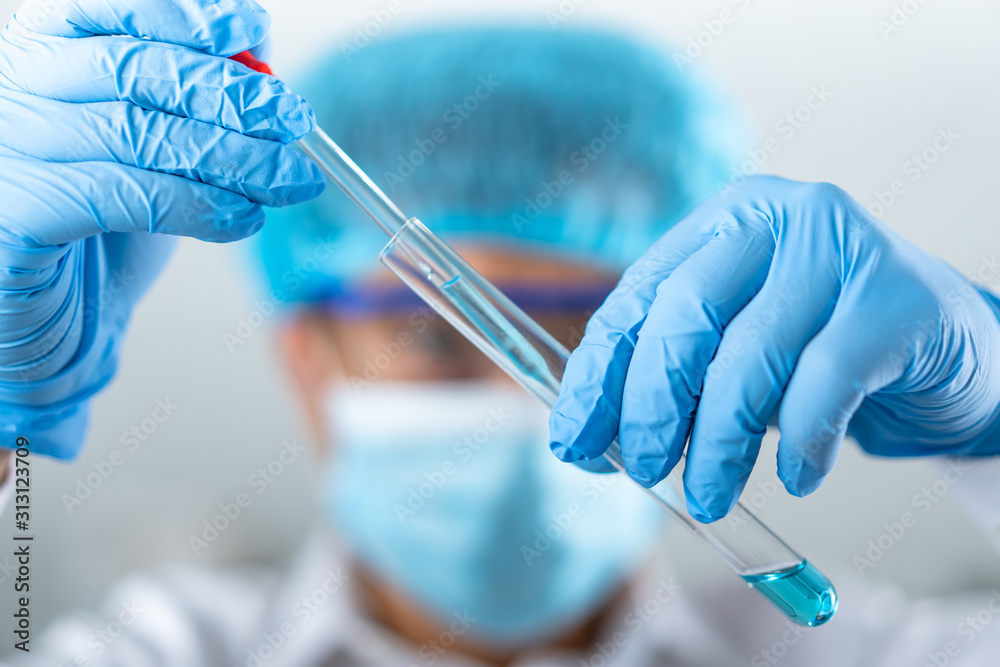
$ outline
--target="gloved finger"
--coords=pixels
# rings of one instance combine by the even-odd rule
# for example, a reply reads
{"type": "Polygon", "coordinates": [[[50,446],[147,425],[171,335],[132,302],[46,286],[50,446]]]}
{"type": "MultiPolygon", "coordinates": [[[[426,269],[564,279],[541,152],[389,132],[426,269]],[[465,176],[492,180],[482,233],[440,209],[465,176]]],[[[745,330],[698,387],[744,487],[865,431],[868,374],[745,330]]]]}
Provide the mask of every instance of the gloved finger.
{"type": "Polygon", "coordinates": [[[884,359],[888,356],[882,343],[869,339],[860,323],[866,321],[864,316],[838,307],[828,323],[803,349],[784,395],[779,414],[778,476],[790,494],[801,497],[813,492],[823,481],[834,465],[849,423],[864,399],[867,385],[873,370],[885,368],[884,359]]]}
{"type": "Polygon", "coordinates": [[[550,415],[550,449],[563,461],[591,460],[601,456],[618,433],[625,379],[638,332],[655,297],[657,287],[675,268],[712,238],[720,210],[713,201],[700,207],[666,234],[626,271],[618,285],[588,322],[582,341],[569,358],[561,383],[561,391],[550,415]]]}
{"type": "Polygon", "coordinates": [[[776,408],[802,349],[830,317],[839,284],[832,266],[811,266],[812,273],[807,280],[793,272],[789,275],[782,271],[784,253],[802,253],[803,245],[787,242],[776,253],[771,272],[759,292],[728,326],[705,378],[702,397],[691,433],[684,473],[685,492],[689,514],[700,521],[709,522],[724,517],[736,503],[755,462],[768,420],[776,408]]]}
{"type": "Polygon", "coordinates": [[[14,21],[27,30],[46,35],[71,38],[98,35],[123,35],[152,41],[176,44],[216,55],[230,56],[255,47],[266,39],[270,26],[270,15],[253,0],[29,0],[15,12],[14,21]]]}
{"type": "Polygon", "coordinates": [[[715,353],[724,329],[730,321],[753,297],[765,281],[774,247],[774,238],[767,223],[750,214],[742,223],[734,217],[719,227],[716,236],[675,269],[658,287],[656,297],[640,330],[624,386],[619,436],[624,464],[630,476],[644,486],[650,487],[665,478],[680,459],[698,403],[706,370],[715,353]]]}
{"type": "MultiPolygon", "coordinates": [[[[0,147],[0,173],[16,173],[18,178],[0,180],[0,201],[5,202],[0,214],[1,243],[7,246],[24,246],[26,241],[39,248],[67,244],[103,232],[146,232],[195,237],[205,241],[230,242],[256,233],[265,222],[262,208],[241,195],[183,178],[107,162],[58,164],[25,159],[0,147]]],[[[16,264],[2,264],[17,269],[16,264]]]]}
{"type": "MultiPolygon", "coordinates": [[[[790,494],[802,496],[815,491],[832,468],[844,433],[851,432],[868,453],[879,455],[924,455],[944,452],[924,449],[920,437],[912,434],[912,411],[904,406],[915,394],[930,390],[940,382],[939,370],[947,367],[950,380],[980,396],[990,393],[992,384],[982,386],[975,371],[981,360],[960,358],[970,349],[961,344],[934,347],[932,341],[946,340],[941,304],[961,298],[958,291],[939,282],[928,289],[913,272],[918,265],[911,253],[884,255],[866,265],[858,262],[851,268],[855,279],[846,285],[830,321],[805,348],[790,382],[780,414],[781,439],[778,454],[778,474],[790,494]],[[900,283],[908,286],[907,299],[871,299],[872,294],[889,293],[900,283]],[[881,280],[879,274],[892,275],[891,284],[881,280]],[[928,377],[926,385],[917,380],[921,375],[928,377]]],[[[975,427],[973,423],[962,424],[962,410],[953,411],[947,426],[975,427]]],[[[973,302],[964,300],[967,315],[972,313],[973,302]]],[[[983,315],[992,322],[995,316],[988,311],[983,315]]],[[[880,233],[869,228],[868,236],[880,233]]],[[[976,414],[972,405],[968,414],[976,414]]]]}
{"type": "Polygon", "coordinates": [[[262,205],[283,206],[311,199],[321,193],[325,185],[323,174],[313,162],[291,147],[275,142],[253,138],[209,124],[141,108],[126,102],[114,102],[72,105],[10,91],[5,94],[4,113],[0,115],[0,134],[6,146],[25,155],[52,162],[108,161],[179,176],[232,191],[262,205]]]}
{"type": "Polygon", "coordinates": [[[285,84],[273,77],[255,72],[233,61],[180,47],[124,37],[95,37],[84,40],[44,39],[21,35],[11,28],[3,37],[9,42],[0,49],[0,74],[21,91],[54,100],[75,103],[127,101],[147,110],[159,111],[216,125],[254,137],[288,143],[315,129],[315,119],[311,107],[285,84]]]}

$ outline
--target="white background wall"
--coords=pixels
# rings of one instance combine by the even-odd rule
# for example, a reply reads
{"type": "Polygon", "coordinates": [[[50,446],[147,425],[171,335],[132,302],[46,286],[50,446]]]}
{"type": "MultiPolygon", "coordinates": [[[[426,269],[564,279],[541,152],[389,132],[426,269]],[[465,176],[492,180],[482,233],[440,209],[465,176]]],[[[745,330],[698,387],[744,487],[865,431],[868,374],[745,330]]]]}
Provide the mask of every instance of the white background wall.
{"type": "MultiPolygon", "coordinates": [[[[273,353],[272,323],[231,354],[222,340],[254,307],[240,249],[188,242],[135,315],[118,379],[95,403],[89,446],[73,465],[36,461],[33,518],[38,534],[33,568],[35,621],[42,623],[65,606],[92,605],[109,581],[127,571],[169,561],[213,563],[279,561],[292,551],[311,518],[312,460],[302,459],[290,466],[207,552],[195,558],[186,541],[219,504],[248,489],[247,476],[274,457],[284,439],[306,440],[273,353]],[[59,499],[121,443],[122,434],[151,415],[158,398],[178,405],[174,414],[72,515],[59,499]]],[[[995,207],[1000,108],[998,88],[1000,4],[988,1],[904,2],[917,12],[886,38],[877,23],[890,18],[895,1],[850,0],[828,3],[789,0],[656,2],[649,0],[577,0],[581,5],[557,30],[589,25],[606,26],[683,46],[726,8],[736,17],[694,63],[725,85],[747,109],[762,139],[777,137],[780,148],[764,169],[789,177],[836,182],[867,204],[902,173],[903,163],[932,143],[939,128],[952,127],[960,139],[883,216],[887,223],[971,276],[1000,252],[1000,228],[995,207]],[[790,139],[780,138],[774,123],[801,104],[817,85],[832,91],[832,98],[790,139]]],[[[925,463],[871,460],[849,445],[825,487],[806,500],[775,496],[759,512],[782,536],[826,569],[852,569],[852,558],[911,506],[911,497],[936,477],[925,463]]],[[[1000,564],[949,494],[865,577],[890,579],[912,594],[930,594],[1000,582],[1000,564]]],[[[316,0],[266,1],[273,16],[277,71],[292,72],[320,50],[337,46],[386,2],[329,3],[316,0]]],[[[383,32],[386,36],[429,23],[510,20],[546,25],[546,11],[558,10],[558,2],[518,0],[466,3],[449,0],[400,0],[404,9],[383,32]]],[[[686,536],[674,533],[674,554],[692,579],[725,571],[686,536]]],[[[762,455],[760,479],[773,477],[773,437],[762,455]]],[[[0,617],[8,619],[9,581],[0,583],[0,617]]],[[[12,516],[0,516],[0,543],[7,545],[12,516]]],[[[9,16],[18,3],[0,0],[0,15],[9,16]]],[[[0,550],[0,580],[7,563],[0,550]]]]}

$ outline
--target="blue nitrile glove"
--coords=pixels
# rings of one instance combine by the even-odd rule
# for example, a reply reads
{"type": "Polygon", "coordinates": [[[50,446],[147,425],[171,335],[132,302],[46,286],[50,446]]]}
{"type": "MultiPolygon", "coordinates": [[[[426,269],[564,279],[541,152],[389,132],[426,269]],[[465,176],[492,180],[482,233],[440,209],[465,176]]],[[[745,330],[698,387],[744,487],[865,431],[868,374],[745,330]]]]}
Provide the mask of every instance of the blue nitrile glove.
{"type": "Polygon", "coordinates": [[[287,144],[313,129],[314,117],[307,104],[281,82],[222,57],[253,48],[266,40],[270,17],[253,0],[31,0],[18,11],[0,39],[0,446],[13,446],[16,435],[29,437],[33,452],[71,459],[81,448],[86,420],[86,401],[113,376],[122,334],[133,306],[167,259],[173,235],[223,242],[245,238],[264,225],[262,206],[282,206],[315,197],[325,186],[319,169],[287,144]]]}
{"type": "Polygon", "coordinates": [[[970,284],[962,275],[886,228],[842,190],[827,184],[804,184],[771,177],[756,177],[732,193],[712,198],[670,231],[624,274],[620,284],[589,322],[582,343],[570,358],[550,421],[552,449],[563,461],[594,459],[618,434],[628,474],[647,487],[663,479],[679,460],[690,435],[683,479],[690,514],[703,522],[721,518],[734,506],[754,465],[769,418],[778,409],[778,475],[790,493],[801,496],[816,490],[832,467],[845,433],[852,434],[869,453],[887,456],[914,456],[946,453],[976,455],[1000,454],[1000,307],[996,298],[970,284]]]}

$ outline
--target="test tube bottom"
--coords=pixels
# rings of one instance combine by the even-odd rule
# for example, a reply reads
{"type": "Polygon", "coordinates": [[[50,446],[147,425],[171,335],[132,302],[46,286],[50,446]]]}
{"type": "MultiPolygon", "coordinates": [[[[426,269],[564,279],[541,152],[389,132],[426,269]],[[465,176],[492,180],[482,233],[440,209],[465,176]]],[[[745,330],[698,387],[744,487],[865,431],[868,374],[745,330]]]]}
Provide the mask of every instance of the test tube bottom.
{"type": "Polygon", "coordinates": [[[787,617],[797,624],[812,627],[821,625],[832,618],[837,607],[837,598],[835,588],[824,575],[804,559],[799,564],[773,572],[742,576],[748,585],[759,592],[785,613],[787,617]]]}

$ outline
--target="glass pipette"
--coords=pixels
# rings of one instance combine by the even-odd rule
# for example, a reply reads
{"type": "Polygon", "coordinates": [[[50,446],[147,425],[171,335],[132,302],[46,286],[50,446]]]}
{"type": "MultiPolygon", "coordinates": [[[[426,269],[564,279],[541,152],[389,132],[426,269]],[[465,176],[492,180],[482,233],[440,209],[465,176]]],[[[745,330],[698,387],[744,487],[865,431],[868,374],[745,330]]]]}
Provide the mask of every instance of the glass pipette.
{"type": "MultiPolygon", "coordinates": [[[[301,138],[299,146],[391,239],[379,259],[436,311],[529,392],[551,407],[556,399],[569,351],[493,286],[455,252],[415,218],[408,219],[369,178],[321,129],[301,138]]],[[[685,508],[682,477],[683,459],[665,480],[644,491],[712,550],[746,581],[793,621],[801,625],[818,626],[832,618],[837,606],[836,592],[827,578],[764,525],[740,503],[724,519],[705,525],[688,516],[685,508]]],[[[619,445],[616,439],[603,455],[618,471],[625,472],[619,445]]]]}

